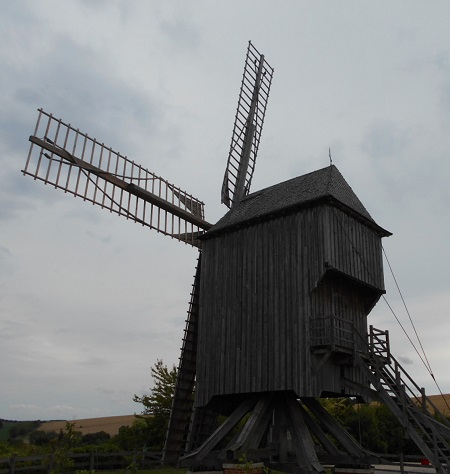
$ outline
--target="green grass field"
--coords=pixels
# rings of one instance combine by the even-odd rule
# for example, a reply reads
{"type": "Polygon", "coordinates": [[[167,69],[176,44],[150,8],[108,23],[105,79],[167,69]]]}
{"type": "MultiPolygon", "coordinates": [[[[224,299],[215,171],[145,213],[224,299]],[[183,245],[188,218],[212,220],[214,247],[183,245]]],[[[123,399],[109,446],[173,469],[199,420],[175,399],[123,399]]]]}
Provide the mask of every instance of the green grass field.
{"type": "MultiPolygon", "coordinates": [[[[165,468],[156,468],[158,469],[146,470],[138,470],[137,472],[140,474],[185,474],[187,471],[187,469],[165,468]]],[[[98,470],[100,471],[95,471],[104,474],[115,474],[124,473],[128,472],[126,470],[122,470],[108,471],[98,470]]]]}
{"type": "Polygon", "coordinates": [[[0,429],[0,441],[6,441],[9,437],[9,432],[12,427],[17,423],[15,422],[7,421],[3,421],[3,425],[0,429]]]}

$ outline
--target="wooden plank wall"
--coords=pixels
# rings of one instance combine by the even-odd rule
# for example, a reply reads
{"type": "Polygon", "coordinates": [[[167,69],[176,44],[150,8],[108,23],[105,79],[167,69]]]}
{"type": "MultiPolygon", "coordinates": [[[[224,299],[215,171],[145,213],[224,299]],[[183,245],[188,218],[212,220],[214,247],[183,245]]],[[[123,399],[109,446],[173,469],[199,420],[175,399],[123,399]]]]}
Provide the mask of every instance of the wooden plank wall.
{"type": "MultiPolygon", "coordinates": [[[[361,338],[365,338],[367,334],[367,315],[366,292],[361,291],[361,287],[355,288],[354,283],[350,279],[330,273],[322,280],[320,284],[311,294],[311,307],[310,322],[315,318],[321,318],[332,315],[340,320],[351,323],[353,329],[358,332],[361,338]]],[[[342,395],[340,378],[342,373],[337,370],[336,359],[330,358],[324,364],[320,363],[320,355],[313,357],[313,370],[322,391],[331,392],[342,395]],[[319,372],[315,369],[320,366],[319,372]]],[[[341,365],[345,377],[362,384],[366,383],[366,379],[357,367],[346,367],[341,365]]],[[[365,349],[357,337],[356,342],[361,349],[365,349]]]]}
{"type": "MultiPolygon", "coordinates": [[[[300,396],[320,396],[326,379],[328,390],[340,390],[340,367],[329,363],[323,376],[317,377],[314,371],[310,346],[309,319],[319,312],[323,315],[323,304],[315,302],[311,295],[326,270],[325,262],[330,262],[343,271],[366,278],[367,270],[354,258],[354,251],[342,234],[350,231],[357,245],[379,244],[361,224],[342,213],[339,222],[330,208],[322,205],[239,229],[204,241],[203,248],[197,369],[196,405],[203,406],[215,395],[220,395],[283,390],[293,390],[300,396]]],[[[370,258],[370,265],[379,263],[375,249],[365,252],[370,258]]],[[[370,274],[380,275],[378,269],[370,269],[370,274]]]]}
{"type": "Polygon", "coordinates": [[[379,289],[384,291],[383,266],[381,244],[381,239],[372,229],[362,224],[339,209],[332,207],[325,207],[322,214],[323,224],[325,228],[325,259],[333,267],[348,275],[379,289]]]}

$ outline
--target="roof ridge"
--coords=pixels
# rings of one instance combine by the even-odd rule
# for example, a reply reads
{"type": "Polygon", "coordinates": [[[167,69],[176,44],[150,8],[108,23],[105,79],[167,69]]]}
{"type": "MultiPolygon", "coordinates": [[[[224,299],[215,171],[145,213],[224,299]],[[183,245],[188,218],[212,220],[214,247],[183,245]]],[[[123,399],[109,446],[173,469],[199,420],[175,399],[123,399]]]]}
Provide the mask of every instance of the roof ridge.
{"type": "Polygon", "coordinates": [[[289,180],[273,185],[250,194],[241,200],[217,222],[209,232],[212,232],[242,224],[248,222],[258,220],[266,216],[274,215],[299,206],[311,206],[325,198],[329,198],[343,205],[351,212],[380,229],[383,233],[388,232],[378,226],[335,165],[331,164],[323,168],[289,180]]]}

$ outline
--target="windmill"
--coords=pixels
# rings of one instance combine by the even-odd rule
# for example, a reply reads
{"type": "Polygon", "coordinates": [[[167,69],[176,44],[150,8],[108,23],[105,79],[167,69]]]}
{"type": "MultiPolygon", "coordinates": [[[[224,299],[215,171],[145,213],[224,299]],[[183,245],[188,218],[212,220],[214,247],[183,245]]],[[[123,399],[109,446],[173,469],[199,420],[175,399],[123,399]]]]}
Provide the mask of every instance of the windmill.
{"type": "MultiPolygon", "coordinates": [[[[391,234],[376,223],[334,165],[250,194],[250,189],[274,70],[249,42],[221,198],[229,210],[214,226],[205,219],[203,202],[44,111],[40,111],[24,173],[180,241],[200,249],[190,301],[174,397],[164,451],[164,461],[189,466],[192,470],[221,469],[224,463],[238,460],[243,455],[275,467],[303,472],[324,472],[323,463],[367,464],[378,458],[364,450],[319,404],[319,397],[353,396],[385,402],[440,474],[447,473],[450,451],[446,438],[450,437],[450,426],[437,421],[415,405],[417,386],[391,354],[387,332],[368,326],[367,317],[384,291],[381,239],[391,234]],[[218,426],[217,414],[225,417],[218,426]]],[[[421,390],[421,407],[431,403],[421,390]]]]}

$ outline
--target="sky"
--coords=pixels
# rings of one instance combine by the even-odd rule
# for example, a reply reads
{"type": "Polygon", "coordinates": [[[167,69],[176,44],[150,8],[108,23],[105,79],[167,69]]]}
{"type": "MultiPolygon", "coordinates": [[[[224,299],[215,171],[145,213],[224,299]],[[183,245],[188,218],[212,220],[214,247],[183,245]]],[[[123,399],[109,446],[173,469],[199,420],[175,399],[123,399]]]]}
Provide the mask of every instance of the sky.
{"type": "Polygon", "coordinates": [[[418,347],[415,330],[442,392],[450,394],[450,318],[450,243],[450,185],[450,2],[439,0],[425,4],[419,1],[268,1],[80,0],[1,0],[0,149],[0,419],[71,419],[140,413],[142,407],[133,401],[133,395],[147,394],[152,384],[150,368],[158,360],[177,365],[197,256],[197,250],[21,175],[40,106],[205,202],[206,220],[215,223],[226,211],[219,198],[228,152],[247,45],[250,40],[275,70],[252,186],[252,192],[329,165],[329,150],[333,161],[377,223],[394,234],[382,243],[414,325],[413,329],[386,263],[386,299],[396,316],[382,299],[369,316],[369,324],[390,331],[391,351],[417,383],[432,395],[439,391],[407,337],[418,347]]]}

